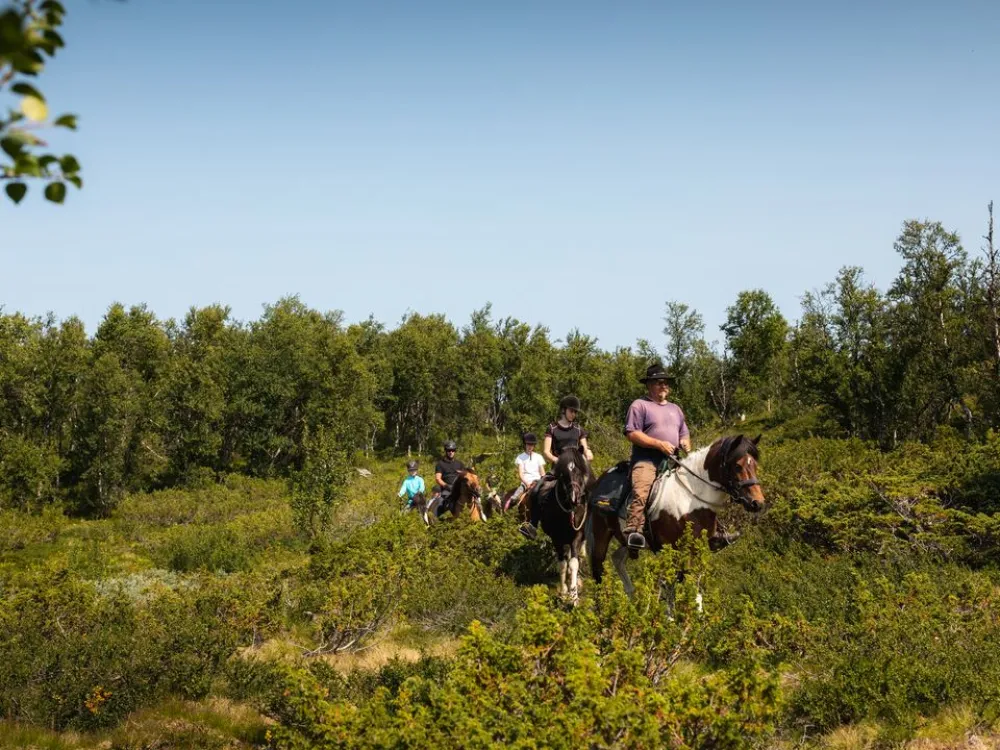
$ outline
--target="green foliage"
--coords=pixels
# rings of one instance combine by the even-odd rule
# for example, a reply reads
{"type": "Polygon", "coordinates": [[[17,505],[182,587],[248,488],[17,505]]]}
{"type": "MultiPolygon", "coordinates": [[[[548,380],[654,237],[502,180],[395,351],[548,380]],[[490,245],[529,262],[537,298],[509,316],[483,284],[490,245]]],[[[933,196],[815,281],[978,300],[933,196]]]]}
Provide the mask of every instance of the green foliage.
{"type": "Polygon", "coordinates": [[[7,717],[62,728],[87,728],[113,725],[137,707],[167,693],[195,697],[206,695],[216,674],[237,645],[250,642],[255,627],[266,620],[267,586],[252,578],[224,580],[194,579],[185,588],[161,588],[144,601],[132,600],[127,589],[106,587],[102,593],[65,570],[44,571],[0,592],[0,625],[6,637],[0,642],[0,711],[7,717]]]}
{"type": "MultiPolygon", "coordinates": [[[[697,615],[690,585],[677,598],[672,620],[660,598],[663,581],[675,574],[675,560],[666,555],[649,562],[637,583],[637,599],[628,601],[617,583],[605,583],[594,599],[568,612],[541,589],[533,589],[513,628],[498,636],[476,621],[462,638],[456,658],[442,675],[424,676],[419,668],[393,685],[376,687],[372,694],[351,700],[338,685],[331,686],[299,665],[265,665],[256,680],[266,711],[279,722],[269,732],[270,745],[277,748],[403,746],[468,747],[567,747],[581,744],[623,747],[741,747],[768,732],[777,716],[778,692],[776,675],[761,668],[755,651],[744,652],[737,664],[704,674],[680,665],[705,627],[697,615]]],[[[696,578],[704,560],[688,572],[696,578]]]]}
{"type": "MultiPolygon", "coordinates": [[[[6,114],[0,113],[0,180],[6,183],[4,189],[8,198],[15,204],[22,202],[28,190],[26,179],[40,179],[47,182],[43,195],[51,202],[63,203],[66,193],[66,181],[82,188],[79,162],[70,154],[59,157],[38,150],[48,145],[35,132],[48,121],[48,105],[45,97],[32,81],[44,71],[46,57],[52,58],[65,44],[57,29],[62,25],[65,14],[65,7],[55,0],[47,0],[39,4],[28,0],[12,0],[6,8],[0,7],[0,93],[6,92],[18,99],[17,107],[7,107],[6,114]]],[[[54,118],[53,126],[76,130],[77,115],[64,114],[54,118]]]]}
{"type": "Polygon", "coordinates": [[[329,525],[335,504],[345,491],[348,480],[347,458],[343,451],[322,429],[316,436],[306,435],[303,442],[306,456],[303,468],[294,474],[291,481],[291,505],[296,526],[305,536],[314,537],[325,532],[329,525]]]}

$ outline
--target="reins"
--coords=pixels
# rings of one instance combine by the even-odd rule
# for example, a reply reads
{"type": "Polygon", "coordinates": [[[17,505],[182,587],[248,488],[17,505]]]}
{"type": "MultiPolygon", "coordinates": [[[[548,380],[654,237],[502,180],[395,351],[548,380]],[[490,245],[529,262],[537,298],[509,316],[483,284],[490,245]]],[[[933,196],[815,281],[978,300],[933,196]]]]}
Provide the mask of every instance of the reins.
{"type": "Polygon", "coordinates": [[[555,499],[559,508],[570,516],[570,524],[574,532],[580,531],[585,523],[588,515],[588,507],[586,503],[583,504],[584,509],[583,518],[577,526],[574,519],[574,513],[575,509],[573,505],[568,508],[564,506],[560,496],[561,481],[557,478],[554,490],[555,499]]]}
{"type": "MultiPolygon", "coordinates": [[[[752,486],[759,486],[760,482],[756,477],[738,482],[732,482],[725,486],[716,483],[705,479],[671,455],[666,456],[676,467],[684,469],[689,474],[710,487],[718,491],[723,492],[729,497],[730,501],[745,504],[743,497],[739,493],[739,491],[752,486]]],[[[707,502],[699,496],[690,488],[685,488],[698,500],[710,506],[719,504],[707,502]]]]}

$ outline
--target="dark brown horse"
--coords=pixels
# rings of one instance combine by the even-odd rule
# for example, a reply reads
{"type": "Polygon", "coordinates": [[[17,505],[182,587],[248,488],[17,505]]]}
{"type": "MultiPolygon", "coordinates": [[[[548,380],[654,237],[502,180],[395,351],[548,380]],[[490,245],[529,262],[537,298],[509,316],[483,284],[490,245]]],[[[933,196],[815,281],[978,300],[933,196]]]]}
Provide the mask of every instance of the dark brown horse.
{"type": "Polygon", "coordinates": [[[560,573],[560,593],[576,605],[579,597],[580,585],[578,574],[580,556],[585,543],[585,526],[588,516],[587,494],[594,481],[594,476],[584,455],[577,448],[566,448],[561,453],[552,471],[552,478],[544,478],[535,484],[524,496],[530,495],[530,502],[539,504],[540,527],[551,540],[555,549],[560,573]]]}
{"type": "MultiPolygon", "coordinates": [[[[760,511],[766,502],[756,473],[759,454],[757,446],[760,436],[752,440],[742,435],[720,439],[680,460],[681,467],[655,481],[646,506],[647,542],[654,553],[668,545],[676,547],[689,523],[696,538],[705,530],[710,538],[716,534],[718,512],[731,502],[739,504],[752,513],[760,511]]],[[[592,512],[587,535],[588,549],[594,578],[599,584],[603,575],[603,567],[612,538],[618,539],[620,546],[612,556],[612,561],[630,597],[634,590],[624,563],[630,551],[625,545],[624,521],[614,514],[603,512],[592,512]]],[[[610,470],[598,479],[596,486],[602,489],[610,470]]]]}

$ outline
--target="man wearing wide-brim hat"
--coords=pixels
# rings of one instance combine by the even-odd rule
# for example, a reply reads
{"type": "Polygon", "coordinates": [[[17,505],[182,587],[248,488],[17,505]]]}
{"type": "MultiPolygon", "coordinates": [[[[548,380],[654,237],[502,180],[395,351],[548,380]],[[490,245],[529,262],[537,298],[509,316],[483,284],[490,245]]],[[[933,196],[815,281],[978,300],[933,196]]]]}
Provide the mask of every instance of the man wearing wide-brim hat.
{"type": "Polygon", "coordinates": [[[633,402],[627,413],[624,432],[633,447],[630,460],[632,490],[625,531],[626,541],[630,548],[641,548],[647,546],[643,533],[645,522],[645,509],[659,464],[669,455],[675,455],[678,445],[686,451],[691,451],[690,435],[684,414],[678,405],[669,401],[670,390],[676,383],[676,376],[665,369],[660,362],[648,366],[645,377],[639,379],[647,388],[647,395],[633,402]]]}

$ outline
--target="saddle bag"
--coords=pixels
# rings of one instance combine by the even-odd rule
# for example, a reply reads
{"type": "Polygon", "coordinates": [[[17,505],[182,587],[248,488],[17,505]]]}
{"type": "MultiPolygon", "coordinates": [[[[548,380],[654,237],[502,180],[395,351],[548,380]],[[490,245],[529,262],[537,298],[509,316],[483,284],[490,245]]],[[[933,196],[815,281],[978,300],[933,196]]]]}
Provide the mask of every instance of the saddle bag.
{"type": "Polygon", "coordinates": [[[598,512],[623,516],[627,509],[627,504],[624,500],[629,496],[631,489],[631,474],[628,461],[621,461],[606,473],[598,482],[591,492],[590,496],[591,507],[598,512]]]}

